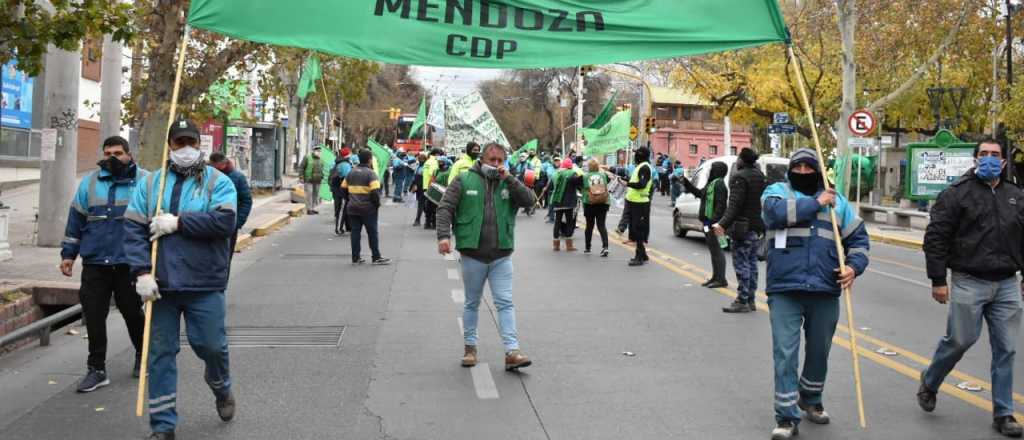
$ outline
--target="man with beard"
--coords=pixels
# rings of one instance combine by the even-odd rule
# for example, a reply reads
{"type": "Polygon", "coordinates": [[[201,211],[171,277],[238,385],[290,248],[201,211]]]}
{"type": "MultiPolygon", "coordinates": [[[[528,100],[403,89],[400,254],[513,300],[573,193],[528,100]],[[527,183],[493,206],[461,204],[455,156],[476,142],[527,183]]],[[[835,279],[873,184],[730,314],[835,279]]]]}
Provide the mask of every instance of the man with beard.
{"type": "Polygon", "coordinates": [[[786,181],[768,186],[762,197],[764,221],[768,230],[767,279],[767,292],[772,334],[775,391],[774,404],[777,426],[772,432],[772,440],[788,440],[797,434],[802,409],[810,423],[828,424],[830,419],[822,404],[822,395],[826,378],[828,357],[839,314],[839,298],[868,267],[869,238],[863,223],[845,198],[831,190],[824,190],[820,163],[814,150],[804,148],[796,151],[791,157],[786,181]],[[806,341],[803,371],[798,373],[801,327],[806,341]],[[835,240],[840,240],[846,257],[846,266],[840,270],[835,240]],[[834,236],[830,209],[834,210],[840,236],[834,236]]]}
{"type": "Polygon", "coordinates": [[[85,393],[110,384],[105,366],[107,344],[106,323],[112,297],[123,318],[136,353],[133,377],[139,376],[144,320],[141,310],[141,303],[132,286],[133,281],[124,252],[124,215],[136,182],[145,179],[148,173],[135,164],[129,150],[129,143],[121,136],[112,136],[103,142],[103,159],[98,162],[99,169],[88,174],[82,179],[71,205],[62,246],[60,269],[64,276],[71,277],[75,259],[81,255],[83,262],[79,299],[89,335],[88,344],[87,373],[76,388],[78,392],[85,393]]]}

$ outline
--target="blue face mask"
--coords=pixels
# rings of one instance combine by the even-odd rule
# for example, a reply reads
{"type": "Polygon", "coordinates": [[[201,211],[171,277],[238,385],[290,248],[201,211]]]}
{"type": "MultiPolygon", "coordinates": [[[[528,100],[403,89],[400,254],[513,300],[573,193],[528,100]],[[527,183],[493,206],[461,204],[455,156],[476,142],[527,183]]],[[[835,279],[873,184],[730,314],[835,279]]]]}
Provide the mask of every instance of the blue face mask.
{"type": "Polygon", "coordinates": [[[987,182],[993,181],[999,177],[1002,167],[1002,160],[996,157],[990,156],[985,156],[978,159],[978,161],[975,172],[976,176],[980,179],[987,182]]]}

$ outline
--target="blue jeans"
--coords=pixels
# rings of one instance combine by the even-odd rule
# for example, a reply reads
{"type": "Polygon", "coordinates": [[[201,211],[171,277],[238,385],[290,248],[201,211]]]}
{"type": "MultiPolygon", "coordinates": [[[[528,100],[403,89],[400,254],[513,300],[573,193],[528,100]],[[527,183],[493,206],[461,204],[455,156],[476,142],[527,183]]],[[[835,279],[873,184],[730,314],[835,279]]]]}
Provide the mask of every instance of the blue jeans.
{"type": "Polygon", "coordinates": [[[757,251],[759,247],[759,239],[757,233],[749,230],[744,240],[733,240],[733,264],[738,282],[738,299],[742,302],[753,304],[755,301],[755,294],[757,289],[758,277],[758,270],[757,251]]]}
{"type": "Polygon", "coordinates": [[[364,226],[366,230],[373,260],[381,258],[378,240],[378,215],[376,211],[371,214],[367,215],[349,215],[349,223],[352,231],[350,235],[352,259],[353,262],[358,262],[361,257],[361,233],[364,226]]]}
{"type": "Polygon", "coordinates": [[[768,300],[773,348],[775,394],[774,409],[777,422],[788,421],[799,424],[801,414],[797,404],[798,400],[810,405],[820,404],[826,378],[828,358],[839,315],[839,296],[814,292],[789,292],[769,295],[768,300]],[[806,340],[803,370],[798,375],[801,326],[806,340]]]}
{"type": "Polygon", "coordinates": [[[940,340],[931,364],[925,372],[924,383],[930,390],[937,390],[947,376],[966,352],[979,338],[983,319],[987,322],[992,353],[991,374],[993,402],[993,417],[1011,416],[1014,410],[1013,393],[1013,368],[1017,335],[1021,321],[1022,300],[1016,276],[999,281],[987,281],[962,273],[954,272],[952,278],[946,335],[940,340]]]}
{"type": "Polygon", "coordinates": [[[500,334],[506,351],[519,349],[514,305],[512,301],[512,291],[513,265],[510,257],[501,258],[490,263],[485,263],[463,255],[461,259],[462,274],[464,283],[465,297],[463,320],[465,345],[476,346],[478,339],[478,311],[482,296],[485,282],[490,286],[493,301],[497,310],[500,334]]]}
{"type": "Polygon", "coordinates": [[[176,409],[176,390],[177,380],[176,357],[180,349],[179,338],[181,316],[184,315],[188,342],[196,354],[205,364],[205,379],[215,396],[226,396],[230,391],[228,344],[225,327],[225,295],[221,292],[202,293],[164,293],[162,298],[153,303],[150,352],[148,401],[151,429],[155,432],[173,432],[178,420],[176,409]]]}

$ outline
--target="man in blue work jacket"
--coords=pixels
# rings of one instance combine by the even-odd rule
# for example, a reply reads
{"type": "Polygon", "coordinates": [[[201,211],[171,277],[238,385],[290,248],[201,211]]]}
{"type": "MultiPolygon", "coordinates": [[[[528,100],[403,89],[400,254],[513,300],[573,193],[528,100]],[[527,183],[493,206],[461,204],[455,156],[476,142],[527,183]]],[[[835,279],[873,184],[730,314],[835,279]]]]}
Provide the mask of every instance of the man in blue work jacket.
{"type": "Polygon", "coordinates": [[[248,183],[248,178],[234,166],[233,162],[220,152],[216,152],[211,154],[209,159],[210,165],[227,176],[231,180],[235,187],[237,195],[237,215],[235,232],[232,236],[230,248],[234,253],[237,241],[238,233],[247,221],[253,206],[253,202],[251,189],[248,183]]]}
{"type": "Polygon", "coordinates": [[[88,342],[87,374],[78,384],[77,391],[82,394],[110,384],[105,365],[107,344],[106,323],[112,297],[126,324],[131,342],[137,351],[133,377],[139,376],[144,320],[141,310],[141,304],[132,287],[133,281],[124,252],[124,215],[136,181],[145,179],[147,173],[134,163],[127,140],[119,136],[113,136],[103,141],[103,159],[98,162],[99,169],[89,173],[81,181],[71,205],[61,251],[61,273],[70,278],[75,259],[81,255],[83,264],[79,297],[89,337],[88,342]]]}
{"type": "Polygon", "coordinates": [[[772,433],[772,440],[785,440],[797,435],[802,409],[811,423],[828,424],[830,419],[822,404],[822,395],[826,377],[828,356],[839,315],[839,297],[868,266],[869,238],[863,223],[845,198],[831,190],[824,191],[821,167],[814,150],[804,148],[796,151],[791,157],[786,182],[775,183],[767,188],[762,195],[763,216],[767,230],[767,292],[772,333],[775,389],[774,406],[777,426],[772,433]],[[803,371],[798,374],[801,327],[806,341],[803,371]],[[839,271],[839,260],[836,253],[836,239],[840,239],[846,259],[844,268],[839,271]],[[840,237],[835,237],[829,207],[835,211],[835,218],[839,223],[840,237]]]}
{"type": "Polygon", "coordinates": [[[205,380],[214,393],[217,413],[223,421],[232,420],[236,403],[232,394],[225,323],[225,297],[231,254],[230,241],[236,227],[236,191],[233,183],[226,175],[207,165],[198,147],[199,131],[192,122],[181,120],[174,123],[168,137],[170,154],[160,214],[156,211],[162,172],[154,172],[137,185],[127,211],[125,251],[132,272],[136,277],[136,292],[145,301],[153,301],[150,351],[148,400],[152,438],[159,440],[173,439],[177,422],[176,401],[176,356],[179,350],[179,324],[184,314],[187,338],[193,350],[205,363],[205,380]],[[150,266],[151,243],[160,242],[156,268],[150,266]]]}

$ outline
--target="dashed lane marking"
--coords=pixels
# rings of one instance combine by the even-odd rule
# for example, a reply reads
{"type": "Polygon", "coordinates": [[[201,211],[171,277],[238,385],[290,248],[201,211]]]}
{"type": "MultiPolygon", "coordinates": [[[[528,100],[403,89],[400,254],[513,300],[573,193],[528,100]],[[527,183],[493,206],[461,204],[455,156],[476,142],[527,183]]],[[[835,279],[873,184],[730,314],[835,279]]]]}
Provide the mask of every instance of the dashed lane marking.
{"type": "Polygon", "coordinates": [[[459,304],[464,304],[465,300],[465,295],[463,289],[451,289],[451,298],[454,303],[459,304]]]}
{"type": "Polygon", "coordinates": [[[454,253],[449,253],[444,255],[444,259],[447,261],[456,261],[457,258],[454,253]]]}
{"type": "Polygon", "coordinates": [[[488,363],[480,363],[470,369],[477,397],[482,400],[498,399],[500,397],[494,381],[490,371],[488,363]]]}
{"type": "Polygon", "coordinates": [[[459,272],[457,269],[456,269],[451,268],[447,269],[447,276],[449,280],[458,280],[460,279],[459,272]]]}

